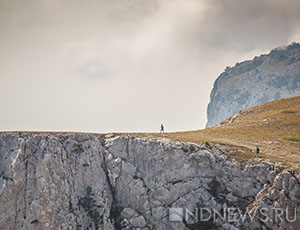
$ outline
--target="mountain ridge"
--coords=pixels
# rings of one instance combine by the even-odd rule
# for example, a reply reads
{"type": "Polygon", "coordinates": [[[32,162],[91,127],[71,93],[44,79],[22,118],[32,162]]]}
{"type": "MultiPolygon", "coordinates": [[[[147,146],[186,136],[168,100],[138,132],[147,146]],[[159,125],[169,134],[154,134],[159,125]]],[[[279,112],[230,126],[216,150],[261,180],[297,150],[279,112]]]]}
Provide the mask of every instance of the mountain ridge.
{"type": "Polygon", "coordinates": [[[300,209],[300,176],[297,172],[283,170],[284,165],[263,161],[252,162],[243,165],[228,158],[228,153],[206,145],[193,144],[156,137],[140,137],[124,134],[91,135],[87,134],[37,133],[0,133],[0,203],[0,225],[6,229],[80,229],[107,230],[134,229],[183,230],[204,228],[209,229],[228,230],[232,228],[261,229],[267,226],[272,229],[281,228],[298,229],[300,214],[293,209],[300,209]],[[282,222],[269,215],[269,223],[261,223],[259,215],[253,215],[252,221],[249,215],[246,219],[233,222],[221,218],[207,221],[190,220],[170,222],[170,208],[188,209],[192,211],[199,206],[216,210],[220,213],[228,208],[246,211],[247,207],[252,211],[274,207],[280,208],[289,216],[295,216],[296,220],[290,223],[286,217],[282,222]]]}
{"type": "Polygon", "coordinates": [[[300,96],[271,102],[242,111],[224,121],[217,126],[202,130],[178,133],[100,134],[53,132],[0,132],[0,226],[6,229],[57,229],[128,230],[132,229],[153,230],[177,230],[210,229],[222,230],[239,229],[298,229],[300,222],[300,174],[299,170],[300,124],[300,96]],[[234,210],[247,215],[234,221],[219,216],[214,220],[201,221],[195,218],[172,221],[172,210],[188,210],[192,213],[200,208],[214,210],[221,214],[234,210]],[[274,209],[284,213],[284,218],[277,218],[274,209]],[[257,155],[254,149],[258,145],[262,151],[257,155]],[[261,210],[268,210],[267,215],[262,215],[261,210]],[[263,216],[267,216],[267,221],[261,221],[263,216]]]}
{"type": "Polygon", "coordinates": [[[215,125],[225,119],[241,110],[248,108],[274,100],[296,96],[300,95],[300,43],[293,43],[286,47],[276,48],[269,52],[269,54],[264,54],[249,60],[238,63],[233,67],[226,67],[225,71],[215,80],[210,96],[210,101],[207,110],[207,122],[206,127],[210,127],[215,125]]]}
{"type": "Polygon", "coordinates": [[[278,162],[282,162],[286,164],[290,167],[296,169],[300,169],[300,159],[298,153],[300,146],[300,142],[296,140],[300,137],[300,96],[272,101],[267,103],[243,110],[221,122],[216,126],[201,130],[163,134],[151,134],[159,136],[166,137],[181,141],[200,143],[208,142],[212,145],[217,145],[225,150],[232,151],[237,151],[231,156],[240,161],[246,161],[257,158],[255,151],[258,145],[261,150],[260,157],[278,162]],[[288,137],[296,137],[295,141],[288,140],[288,137]]]}

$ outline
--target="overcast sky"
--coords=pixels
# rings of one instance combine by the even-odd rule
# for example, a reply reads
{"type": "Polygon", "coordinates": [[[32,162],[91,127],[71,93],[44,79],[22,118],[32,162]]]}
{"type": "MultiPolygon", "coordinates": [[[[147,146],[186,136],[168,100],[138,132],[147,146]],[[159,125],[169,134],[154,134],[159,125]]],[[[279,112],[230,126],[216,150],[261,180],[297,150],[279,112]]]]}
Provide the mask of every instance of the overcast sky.
{"type": "Polygon", "coordinates": [[[300,41],[300,0],[112,0],[0,0],[0,130],[33,130],[107,132],[134,132],[138,131],[149,132],[158,131],[162,122],[165,126],[166,131],[194,130],[204,128],[206,121],[206,110],[214,80],[226,67],[263,53],[267,53],[273,48],[300,41]]]}

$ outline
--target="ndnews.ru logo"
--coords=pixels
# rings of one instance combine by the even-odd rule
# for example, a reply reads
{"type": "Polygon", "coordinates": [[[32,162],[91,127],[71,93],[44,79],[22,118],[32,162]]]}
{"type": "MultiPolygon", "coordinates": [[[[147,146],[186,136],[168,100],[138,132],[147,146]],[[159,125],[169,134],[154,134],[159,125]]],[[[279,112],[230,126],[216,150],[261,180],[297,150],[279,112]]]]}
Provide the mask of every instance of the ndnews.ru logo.
{"type": "Polygon", "coordinates": [[[255,208],[250,212],[248,209],[244,212],[238,208],[234,208],[232,207],[228,208],[224,208],[220,211],[215,209],[203,208],[196,208],[192,211],[186,208],[181,208],[175,207],[177,208],[169,208],[169,221],[174,222],[180,222],[184,221],[189,222],[200,222],[211,221],[215,222],[217,218],[221,218],[225,222],[230,223],[239,222],[244,223],[248,217],[252,223],[254,217],[258,215],[259,221],[266,222],[270,221],[281,222],[284,220],[290,223],[295,222],[297,217],[297,209],[292,210],[280,208],[270,208],[272,209],[264,208],[255,208]]]}

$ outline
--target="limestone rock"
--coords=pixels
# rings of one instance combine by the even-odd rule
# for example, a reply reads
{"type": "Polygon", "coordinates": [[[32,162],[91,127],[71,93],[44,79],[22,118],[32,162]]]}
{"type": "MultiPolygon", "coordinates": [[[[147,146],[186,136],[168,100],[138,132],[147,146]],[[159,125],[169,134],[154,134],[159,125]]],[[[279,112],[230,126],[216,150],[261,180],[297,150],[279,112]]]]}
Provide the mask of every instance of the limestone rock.
{"type": "Polygon", "coordinates": [[[274,49],[268,54],[262,55],[251,60],[238,63],[233,68],[227,67],[225,70],[217,79],[214,84],[210,97],[210,102],[207,109],[207,122],[206,127],[211,127],[242,110],[277,99],[291,97],[300,95],[300,77],[299,73],[300,69],[300,44],[294,43],[287,47],[274,49]]]}
{"type": "Polygon", "coordinates": [[[300,217],[300,190],[299,175],[295,172],[280,172],[277,166],[269,162],[253,162],[243,167],[236,162],[229,161],[227,153],[203,146],[194,144],[194,149],[189,149],[190,143],[183,143],[164,139],[113,134],[105,136],[93,134],[33,133],[0,133],[0,226],[4,229],[102,229],[155,229],[159,230],[201,229],[298,229],[300,217]],[[251,210],[267,208],[268,214],[272,215],[272,208],[283,208],[287,217],[279,221],[273,217],[266,223],[260,221],[262,214],[254,216],[252,221],[249,216],[243,221],[231,222],[220,217],[202,222],[195,215],[196,211],[208,209],[222,213],[232,209],[243,211],[252,206],[251,210]],[[175,217],[178,221],[170,221],[168,211],[173,208],[184,214],[175,217]],[[191,218],[187,221],[183,221],[187,214],[191,218]],[[298,221],[291,222],[295,215],[298,221]]]}

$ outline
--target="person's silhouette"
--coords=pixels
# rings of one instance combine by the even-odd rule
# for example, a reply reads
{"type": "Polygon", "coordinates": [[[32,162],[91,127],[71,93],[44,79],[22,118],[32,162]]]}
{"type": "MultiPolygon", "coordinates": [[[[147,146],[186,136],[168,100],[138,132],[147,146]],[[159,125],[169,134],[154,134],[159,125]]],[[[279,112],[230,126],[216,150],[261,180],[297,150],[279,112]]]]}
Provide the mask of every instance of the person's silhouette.
{"type": "Polygon", "coordinates": [[[257,145],[256,150],[256,154],[259,154],[260,153],[260,149],[257,145]]]}
{"type": "Polygon", "coordinates": [[[161,126],[160,133],[164,133],[164,127],[162,123],[161,126]]]}

